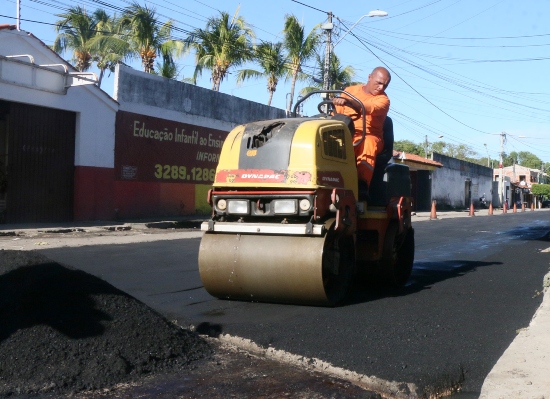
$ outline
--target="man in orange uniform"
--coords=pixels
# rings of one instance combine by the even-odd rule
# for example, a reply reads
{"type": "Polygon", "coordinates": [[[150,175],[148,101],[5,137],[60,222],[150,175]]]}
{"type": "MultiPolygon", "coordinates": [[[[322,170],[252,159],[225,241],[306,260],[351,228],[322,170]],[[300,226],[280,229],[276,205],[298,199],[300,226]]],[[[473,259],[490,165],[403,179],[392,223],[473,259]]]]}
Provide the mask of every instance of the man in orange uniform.
{"type": "MultiPolygon", "coordinates": [[[[345,91],[357,98],[363,103],[366,113],[365,125],[366,133],[365,140],[359,145],[354,148],[357,161],[357,167],[359,180],[367,183],[367,187],[369,186],[373,175],[376,155],[380,153],[384,149],[383,132],[383,124],[389,110],[390,105],[390,101],[385,92],[385,90],[389,84],[391,79],[391,75],[387,69],[383,67],[376,67],[368,77],[367,83],[363,85],[357,85],[346,88],[345,91]]],[[[354,143],[361,139],[363,130],[363,124],[361,115],[362,111],[361,108],[355,101],[344,96],[332,99],[335,106],[336,112],[350,116],[354,121],[355,132],[354,137],[354,143]]]]}

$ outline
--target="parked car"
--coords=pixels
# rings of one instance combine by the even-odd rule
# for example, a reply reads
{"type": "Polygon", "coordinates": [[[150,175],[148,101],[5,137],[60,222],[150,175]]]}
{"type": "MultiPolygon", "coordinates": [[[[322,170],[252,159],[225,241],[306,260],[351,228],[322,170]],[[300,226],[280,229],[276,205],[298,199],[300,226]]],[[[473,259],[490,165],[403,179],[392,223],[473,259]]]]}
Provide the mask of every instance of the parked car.
{"type": "Polygon", "coordinates": [[[541,202],[541,207],[544,208],[550,208],[550,200],[545,200],[541,202]]]}

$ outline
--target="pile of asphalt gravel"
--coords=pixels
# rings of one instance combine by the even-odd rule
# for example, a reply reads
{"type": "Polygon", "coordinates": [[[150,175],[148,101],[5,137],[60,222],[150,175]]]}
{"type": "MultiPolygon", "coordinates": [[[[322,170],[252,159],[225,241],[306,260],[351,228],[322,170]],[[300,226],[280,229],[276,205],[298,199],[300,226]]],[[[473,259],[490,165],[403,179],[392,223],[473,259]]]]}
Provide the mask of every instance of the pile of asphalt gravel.
{"type": "Polygon", "coordinates": [[[190,369],[193,361],[211,356],[212,351],[209,345],[198,335],[178,327],[148,307],[102,280],[81,271],[63,266],[33,252],[0,250],[0,397],[40,394],[59,395],[110,387],[119,383],[135,381],[144,376],[190,369]]]}

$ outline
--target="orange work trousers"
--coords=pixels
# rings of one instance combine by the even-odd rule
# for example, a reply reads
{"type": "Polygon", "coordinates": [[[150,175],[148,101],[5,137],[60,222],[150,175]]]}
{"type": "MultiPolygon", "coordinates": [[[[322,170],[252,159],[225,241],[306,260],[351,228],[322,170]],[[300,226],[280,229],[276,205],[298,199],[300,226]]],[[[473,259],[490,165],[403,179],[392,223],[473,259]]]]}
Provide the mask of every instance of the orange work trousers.
{"type": "MultiPolygon", "coordinates": [[[[368,133],[362,143],[354,148],[357,164],[358,178],[367,182],[369,188],[371,182],[374,170],[376,156],[383,151],[384,145],[383,139],[377,136],[368,133]]],[[[359,140],[361,136],[355,136],[355,142],[359,140]]]]}

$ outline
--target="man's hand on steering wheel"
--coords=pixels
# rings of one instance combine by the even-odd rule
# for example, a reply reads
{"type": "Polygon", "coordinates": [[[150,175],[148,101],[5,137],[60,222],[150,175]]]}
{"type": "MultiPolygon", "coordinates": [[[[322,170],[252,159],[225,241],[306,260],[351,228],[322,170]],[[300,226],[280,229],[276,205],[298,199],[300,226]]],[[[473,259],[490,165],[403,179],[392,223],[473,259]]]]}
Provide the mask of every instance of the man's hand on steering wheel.
{"type": "Polygon", "coordinates": [[[360,104],[358,104],[355,100],[344,97],[334,97],[332,100],[332,104],[335,106],[344,106],[348,107],[352,109],[357,113],[353,115],[347,115],[351,117],[353,121],[358,120],[361,118],[361,113],[362,109],[360,104]]]}

